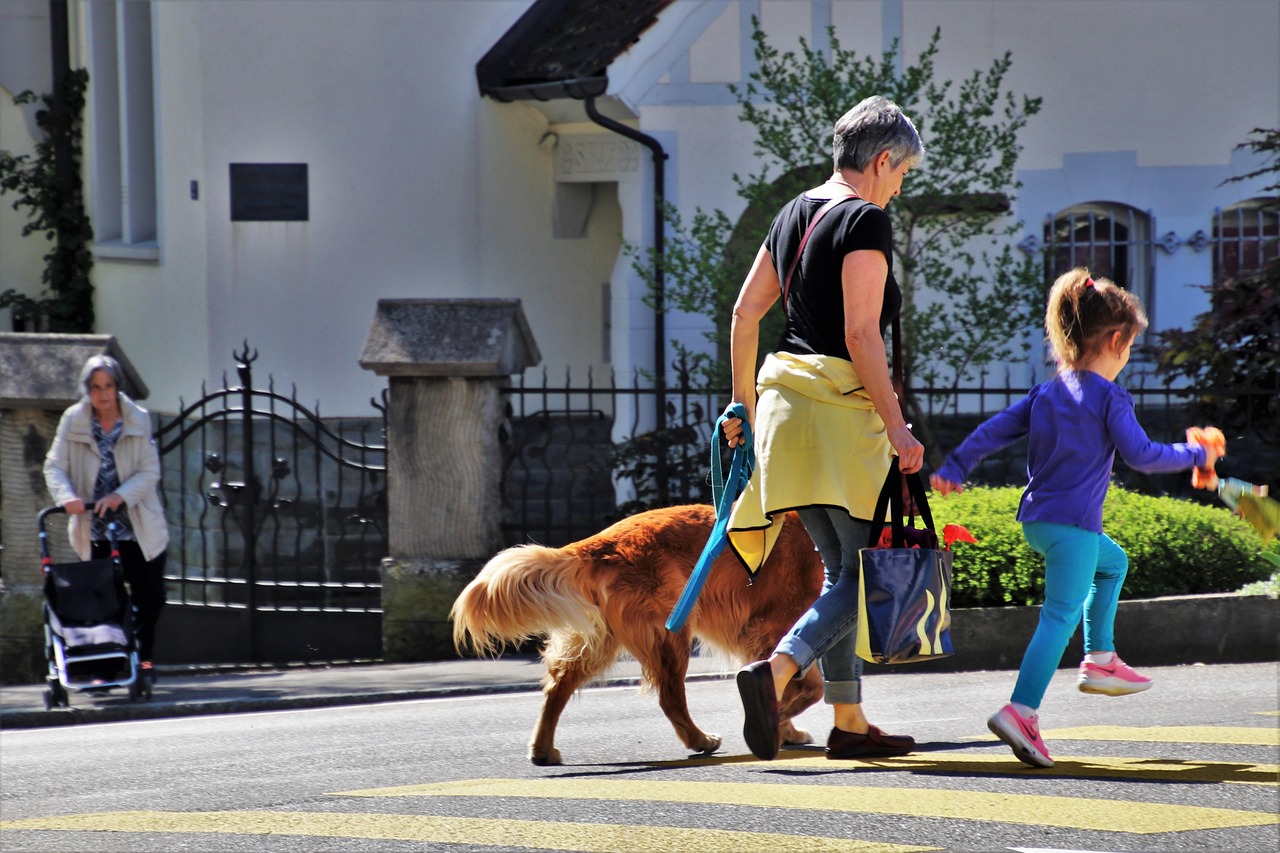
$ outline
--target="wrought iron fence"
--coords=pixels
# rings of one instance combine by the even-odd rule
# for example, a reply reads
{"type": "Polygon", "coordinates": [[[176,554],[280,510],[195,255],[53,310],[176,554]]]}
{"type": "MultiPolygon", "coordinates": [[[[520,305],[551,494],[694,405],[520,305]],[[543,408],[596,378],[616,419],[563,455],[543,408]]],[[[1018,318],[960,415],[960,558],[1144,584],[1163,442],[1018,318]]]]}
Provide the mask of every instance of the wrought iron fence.
{"type": "Polygon", "coordinates": [[[171,418],[160,418],[156,436],[163,462],[163,487],[172,536],[165,574],[171,607],[162,624],[169,628],[166,646],[180,660],[317,661],[379,657],[380,561],[387,553],[385,401],[375,402],[376,418],[324,422],[315,408],[298,403],[296,388],[287,396],[277,392],[271,379],[265,389],[253,387],[252,366],[258,355],[247,346],[235,356],[240,384],[209,392],[171,418]],[[198,644],[186,636],[194,631],[205,635],[198,644]]]}
{"type": "MultiPolygon", "coordinates": [[[[502,484],[504,533],[508,544],[528,542],[559,546],[595,533],[615,520],[647,507],[690,502],[711,502],[707,479],[711,431],[730,394],[728,389],[701,389],[690,386],[687,375],[677,375],[677,385],[666,388],[667,408],[663,428],[653,429],[653,389],[636,377],[632,385],[620,385],[612,373],[599,380],[589,372],[585,382],[575,383],[569,374],[554,383],[544,371],[540,384],[523,380],[505,390],[510,427],[503,436],[506,460],[502,484]],[[664,453],[668,476],[659,480],[654,459],[664,453]]],[[[1154,441],[1182,442],[1187,425],[1220,425],[1228,434],[1228,453],[1218,471],[1254,482],[1269,482],[1280,469],[1279,388],[1169,388],[1147,373],[1120,379],[1134,397],[1138,418],[1154,441]]],[[[1001,383],[982,381],[971,387],[911,389],[925,422],[919,433],[927,442],[932,468],[979,423],[1027,394],[1028,387],[1011,383],[1006,375],[1001,383]]],[[[986,460],[974,474],[974,481],[988,485],[1025,485],[1025,444],[1018,444],[986,460]]],[[[1210,499],[1202,492],[1192,492],[1187,474],[1144,475],[1116,462],[1116,481],[1144,492],[1210,499]]]]}

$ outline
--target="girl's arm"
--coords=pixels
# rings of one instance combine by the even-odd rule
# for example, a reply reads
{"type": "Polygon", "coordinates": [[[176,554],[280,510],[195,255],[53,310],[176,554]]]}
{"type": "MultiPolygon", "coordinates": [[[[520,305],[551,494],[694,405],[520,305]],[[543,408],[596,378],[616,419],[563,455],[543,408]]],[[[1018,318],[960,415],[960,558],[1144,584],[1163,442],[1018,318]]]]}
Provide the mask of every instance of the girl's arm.
{"type": "Polygon", "coordinates": [[[1137,420],[1131,397],[1122,391],[1123,397],[1115,396],[1109,400],[1106,417],[1108,431],[1122,460],[1132,469],[1145,473],[1167,473],[1205,466],[1207,461],[1205,449],[1199,445],[1186,443],[1164,444],[1152,441],[1137,420]]]}
{"type": "Polygon", "coordinates": [[[982,460],[1024,438],[1029,430],[1032,395],[1029,395],[981,424],[950,454],[931,480],[931,485],[943,494],[959,490],[959,486],[982,460]]]}

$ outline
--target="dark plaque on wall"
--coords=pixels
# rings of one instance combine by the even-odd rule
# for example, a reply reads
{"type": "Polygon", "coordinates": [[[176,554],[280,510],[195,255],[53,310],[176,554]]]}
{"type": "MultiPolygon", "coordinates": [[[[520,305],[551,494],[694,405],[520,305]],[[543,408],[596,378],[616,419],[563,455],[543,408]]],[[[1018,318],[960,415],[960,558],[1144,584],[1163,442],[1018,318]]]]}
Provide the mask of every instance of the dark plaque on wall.
{"type": "Polygon", "coordinates": [[[231,221],[305,221],[309,220],[308,199],[308,167],[306,163],[294,164],[231,163],[230,170],[231,221]]]}

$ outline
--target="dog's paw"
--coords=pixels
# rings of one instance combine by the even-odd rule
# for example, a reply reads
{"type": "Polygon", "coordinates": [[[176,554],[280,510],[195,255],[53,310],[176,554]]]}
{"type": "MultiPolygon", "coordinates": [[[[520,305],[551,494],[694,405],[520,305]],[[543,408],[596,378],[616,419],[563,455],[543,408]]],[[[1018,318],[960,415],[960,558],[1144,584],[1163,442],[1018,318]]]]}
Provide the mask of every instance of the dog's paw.
{"type": "Polygon", "coordinates": [[[555,748],[544,750],[531,746],[529,752],[528,756],[531,763],[537,766],[558,766],[562,764],[561,754],[559,750],[555,748]]]}
{"type": "Polygon", "coordinates": [[[807,731],[796,727],[789,721],[784,721],[780,726],[780,730],[781,740],[784,745],[803,745],[813,743],[813,736],[807,731]]]}
{"type": "Polygon", "coordinates": [[[719,734],[706,733],[704,739],[701,744],[695,745],[691,748],[697,753],[703,755],[708,755],[716,752],[722,746],[722,738],[719,734]]]}

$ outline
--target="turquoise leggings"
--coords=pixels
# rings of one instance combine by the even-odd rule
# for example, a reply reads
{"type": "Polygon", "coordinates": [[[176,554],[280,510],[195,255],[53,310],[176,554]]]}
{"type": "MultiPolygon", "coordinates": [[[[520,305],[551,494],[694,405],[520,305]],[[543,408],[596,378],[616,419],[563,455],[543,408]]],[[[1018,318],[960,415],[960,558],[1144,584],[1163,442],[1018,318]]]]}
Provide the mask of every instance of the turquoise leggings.
{"type": "Polygon", "coordinates": [[[1114,617],[1128,566],[1127,554],[1107,535],[1072,526],[1045,522],[1023,523],[1024,537],[1034,550],[1045,557],[1045,601],[1040,611],[1038,625],[1023,658],[1011,700],[1032,708],[1039,708],[1050,681],[1083,614],[1085,652],[1114,651],[1114,617]]]}

